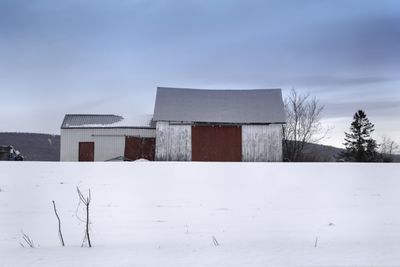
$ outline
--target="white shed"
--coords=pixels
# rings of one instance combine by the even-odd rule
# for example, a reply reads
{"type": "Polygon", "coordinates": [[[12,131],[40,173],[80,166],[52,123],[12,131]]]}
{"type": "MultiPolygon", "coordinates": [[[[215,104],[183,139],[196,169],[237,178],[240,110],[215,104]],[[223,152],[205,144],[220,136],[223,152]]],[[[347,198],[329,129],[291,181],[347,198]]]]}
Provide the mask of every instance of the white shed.
{"type": "Polygon", "coordinates": [[[154,152],[156,131],[152,124],[152,115],[130,118],[125,118],[121,116],[105,114],[96,115],[90,114],[66,114],[61,127],[61,138],[60,161],[103,161],[126,160],[135,160],[141,158],[145,158],[149,160],[154,160],[154,152]]]}

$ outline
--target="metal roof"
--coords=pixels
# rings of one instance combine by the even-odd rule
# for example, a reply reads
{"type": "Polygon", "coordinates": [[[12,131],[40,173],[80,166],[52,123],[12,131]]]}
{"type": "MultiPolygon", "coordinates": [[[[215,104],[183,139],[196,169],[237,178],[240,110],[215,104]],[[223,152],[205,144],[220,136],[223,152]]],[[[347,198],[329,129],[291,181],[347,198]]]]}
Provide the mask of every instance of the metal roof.
{"type": "Polygon", "coordinates": [[[132,118],[128,118],[121,116],[109,114],[67,114],[64,118],[63,122],[61,126],[62,129],[73,128],[125,128],[129,127],[136,128],[134,127],[143,128],[152,128],[152,115],[148,115],[138,116],[132,118]]]}
{"type": "Polygon", "coordinates": [[[153,118],[154,121],[196,122],[231,123],[249,124],[254,123],[264,124],[267,123],[285,123],[286,119],[281,89],[232,90],[212,90],[177,88],[158,87],[157,92],[153,118]]]}

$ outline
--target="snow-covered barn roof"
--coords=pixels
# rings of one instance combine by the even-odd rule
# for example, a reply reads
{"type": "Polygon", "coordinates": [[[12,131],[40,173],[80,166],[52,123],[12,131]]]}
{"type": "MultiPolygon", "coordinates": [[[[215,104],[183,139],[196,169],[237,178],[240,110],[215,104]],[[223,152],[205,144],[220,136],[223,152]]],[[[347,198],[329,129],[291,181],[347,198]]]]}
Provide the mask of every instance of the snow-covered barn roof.
{"type": "Polygon", "coordinates": [[[282,97],[281,89],[232,90],[214,90],[192,89],[158,87],[157,92],[153,120],[156,121],[198,122],[231,123],[241,123],[246,124],[257,123],[261,124],[268,123],[285,123],[286,119],[282,97]]]}
{"type": "Polygon", "coordinates": [[[67,114],[64,118],[63,122],[61,126],[62,129],[75,128],[137,128],[152,128],[152,115],[146,115],[130,117],[125,117],[116,115],[108,114],[67,114]]]}

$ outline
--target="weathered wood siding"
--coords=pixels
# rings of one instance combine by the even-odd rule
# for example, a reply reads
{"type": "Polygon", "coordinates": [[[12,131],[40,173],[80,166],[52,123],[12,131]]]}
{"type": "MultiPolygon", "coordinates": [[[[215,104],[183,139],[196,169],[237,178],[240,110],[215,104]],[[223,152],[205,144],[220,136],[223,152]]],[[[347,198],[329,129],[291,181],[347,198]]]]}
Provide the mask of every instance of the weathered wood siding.
{"type": "Polygon", "coordinates": [[[125,136],[155,137],[155,129],[115,128],[102,128],[82,129],[75,128],[77,129],[61,129],[61,135],[60,158],[61,161],[78,161],[79,157],[79,142],[94,142],[94,161],[104,161],[119,157],[124,156],[125,146],[125,136]]]}
{"type": "MultiPolygon", "coordinates": [[[[282,124],[272,124],[270,125],[242,125],[242,161],[253,162],[278,162],[282,161],[282,124]]],[[[162,161],[192,161],[192,133],[190,125],[171,124],[167,122],[157,122],[156,133],[156,156],[155,160],[162,161]]]]}
{"type": "Polygon", "coordinates": [[[171,124],[168,122],[157,122],[156,127],[156,161],[191,161],[192,152],[191,149],[191,125],[181,125],[171,124]]]}
{"type": "Polygon", "coordinates": [[[253,162],[277,162],[282,161],[282,124],[271,124],[269,125],[242,125],[242,152],[243,154],[242,161],[253,162]]]}

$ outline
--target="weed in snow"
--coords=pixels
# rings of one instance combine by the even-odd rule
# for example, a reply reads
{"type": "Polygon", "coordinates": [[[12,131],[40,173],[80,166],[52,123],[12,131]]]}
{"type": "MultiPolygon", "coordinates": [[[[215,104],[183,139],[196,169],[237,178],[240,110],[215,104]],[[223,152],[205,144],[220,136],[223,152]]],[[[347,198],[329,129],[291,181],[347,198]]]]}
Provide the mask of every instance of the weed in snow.
{"type": "Polygon", "coordinates": [[[220,245],[218,241],[215,237],[216,236],[212,236],[212,239],[214,246],[219,246],[220,245]]]}
{"type": "MultiPolygon", "coordinates": [[[[30,238],[29,235],[25,234],[22,230],[21,232],[22,234],[22,238],[26,245],[31,248],[35,248],[35,245],[33,239],[30,238]]],[[[21,241],[20,243],[18,243],[22,246],[21,247],[25,248],[25,246],[21,241]]]]}

